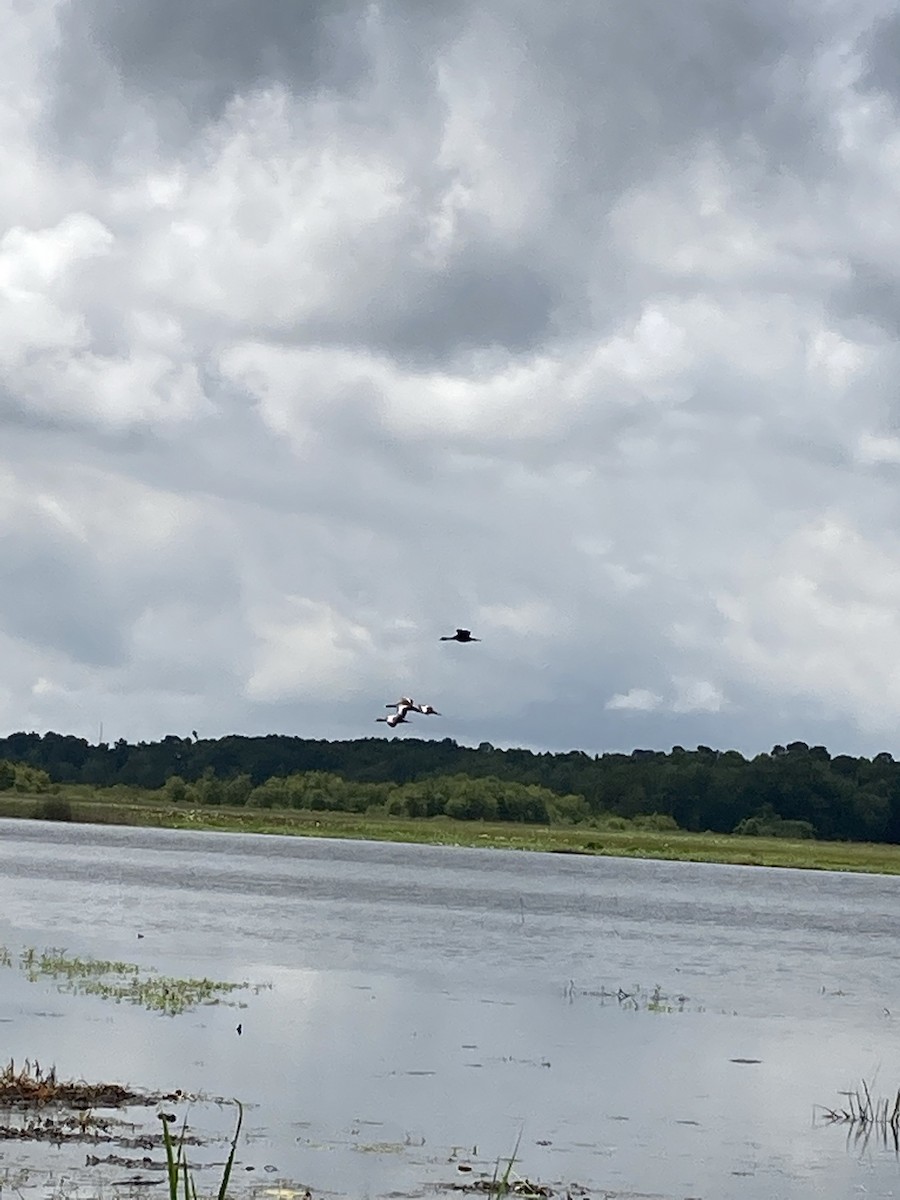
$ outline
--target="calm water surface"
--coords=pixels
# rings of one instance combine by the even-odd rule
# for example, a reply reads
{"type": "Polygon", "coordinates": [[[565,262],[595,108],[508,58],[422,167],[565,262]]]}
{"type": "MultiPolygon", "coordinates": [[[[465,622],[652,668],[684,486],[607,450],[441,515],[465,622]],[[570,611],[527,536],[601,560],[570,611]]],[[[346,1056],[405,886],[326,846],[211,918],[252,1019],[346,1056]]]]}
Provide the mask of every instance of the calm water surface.
{"type": "MultiPolygon", "coordinates": [[[[839,1093],[866,1078],[882,1096],[900,1087],[898,878],[352,842],[0,821],[0,943],[11,949],[57,947],[85,956],[128,961],[171,974],[265,985],[232,995],[247,1007],[207,1006],[173,1018],[99,998],[64,994],[46,978],[30,983],[15,966],[0,969],[0,1058],[55,1064],[61,1077],[238,1098],[249,1105],[236,1175],[242,1189],[289,1200],[291,1189],[354,1197],[417,1193],[469,1181],[519,1144],[517,1173],[556,1186],[581,1185],[589,1196],[756,1200],[900,1196],[900,1166],[892,1149],[848,1143],[845,1132],[813,1121],[814,1104],[839,1104],[839,1093]]],[[[96,1169],[84,1169],[85,1152],[0,1139],[0,1184],[33,1195],[51,1190],[97,1194],[96,1169]]],[[[214,1190],[234,1114],[211,1104],[197,1104],[188,1119],[218,1141],[195,1151],[202,1189],[214,1190]]],[[[105,1168],[105,1194],[136,1171],[105,1168]]],[[[162,1195],[159,1181],[142,1193],[162,1195]]]]}

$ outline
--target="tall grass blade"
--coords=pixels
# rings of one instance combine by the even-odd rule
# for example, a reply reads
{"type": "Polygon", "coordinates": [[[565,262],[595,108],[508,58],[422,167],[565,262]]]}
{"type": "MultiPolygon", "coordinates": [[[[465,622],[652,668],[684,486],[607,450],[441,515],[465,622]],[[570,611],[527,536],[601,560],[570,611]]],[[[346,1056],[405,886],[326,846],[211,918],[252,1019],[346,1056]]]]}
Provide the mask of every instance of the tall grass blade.
{"type": "Polygon", "coordinates": [[[169,1128],[169,1123],[164,1114],[159,1114],[162,1122],[163,1132],[163,1138],[166,1155],[167,1178],[169,1193],[169,1200],[178,1200],[179,1165],[176,1159],[172,1140],[169,1128]]]}
{"type": "MultiPolygon", "coordinates": [[[[166,1116],[160,1112],[163,1129],[163,1139],[166,1155],[166,1165],[169,1200],[198,1200],[196,1184],[188,1162],[185,1147],[185,1137],[188,1119],[185,1117],[177,1147],[173,1141],[166,1116]],[[183,1194],[179,1197],[179,1183],[183,1194]]],[[[243,1108],[240,1102],[235,1100],[238,1110],[238,1118],[229,1153],[217,1195],[217,1200],[226,1200],[226,1193],[232,1170],[243,1119],[243,1108]]]]}
{"type": "Polygon", "coordinates": [[[231,1143],[231,1147],[216,1200],[225,1200],[228,1183],[230,1178],[242,1123],[243,1113],[243,1108],[240,1101],[235,1100],[238,1110],[238,1119],[234,1135],[231,1143]]]}

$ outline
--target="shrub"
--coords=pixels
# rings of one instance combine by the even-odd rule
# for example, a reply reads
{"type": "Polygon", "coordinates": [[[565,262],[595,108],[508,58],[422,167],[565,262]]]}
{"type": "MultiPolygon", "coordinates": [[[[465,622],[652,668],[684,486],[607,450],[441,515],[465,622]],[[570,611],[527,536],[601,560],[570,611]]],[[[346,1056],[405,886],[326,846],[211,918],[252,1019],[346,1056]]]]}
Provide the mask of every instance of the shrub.
{"type": "Polygon", "coordinates": [[[41,801],[36,805],[33,815],[35,819],[54,821],[73,821],[73,812],[70,802],[65,798],[53,796],[41,801]]]}
{"type": "Polygon", "coordinates": [[[668,814],[651,813],[644,815],[639,815],[632,818],[632,825],[638,829],[663,832],[676,831],[680,828],[674,818],[668,814]]]}
{"type": "Polygon", "coordinates": [[[816,832],[813,823],[803,820],[789,820],[783,818],[767,803],[754,814],[738,823],[733,830],[734,835],[782,838],[803,840],[815,838],[816,832]]]}

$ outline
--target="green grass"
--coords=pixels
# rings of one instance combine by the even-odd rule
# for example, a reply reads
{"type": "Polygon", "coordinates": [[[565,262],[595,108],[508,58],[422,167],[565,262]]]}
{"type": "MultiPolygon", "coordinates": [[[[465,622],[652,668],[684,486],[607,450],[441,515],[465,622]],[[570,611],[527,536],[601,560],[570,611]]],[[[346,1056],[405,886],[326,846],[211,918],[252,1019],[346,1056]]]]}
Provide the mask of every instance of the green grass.
{"type": "MultiPolygon", "coordinates": [[[[167,1115],[158,1114],[162,1123],[163,1137],[166,1155],[167,1180],[170,1200],[183,1200],[178,1191],[180,1183],[184,1200],[197,1200],[197,1191],[193,1175],[188,1163],[185,1148],[186,1119],[176,1148],[171,1137],[167,1115]]],[[[239,1101],[235,1101],[238,1111],[237,1125],[232,1140],[229,1154],[217,1193],[217,1200],[225,1200],[234,1160],[243,1118],[243,1108],[239,1101]]]]}
{"type": "Polygon", "coordinates": [[[202,1005],[224,1004],[239,1007],[246,1006],[238,999],[227,999],[231,994],[252,987],[246,980],[240,983],[191,978],[181,979],[161,975],[153,969],[122,961],[102,960],[71,955],[64,949],[51,948],[41,951],[27,947],[15,958],[7,947],[0,945],[0,969],[17,967],[30,982],[51,979],[60,993],[92,995],[118,1003],[126,1003],[171,1016],[176,1016],[202,1005]]]}
{"type": "MultiPolygon", "coordinates": [[[[637,830],[609,830],[587,826],[540,826],[497,822],[459,821],[444,817],[421,819],[349,813],[235,808],[195,808],[164,803],[159,793],[116,788],[108,794],[83,787],[61,788],[59,796],[68,800],[74,822],[272,834],[350,838],[423,844],[485,847],[593,855],[894,874],[900,874],[900,845],[745,837],[724,834],[637,830]]],[[[0,792],[0,817],[33,817],[40,797],[0,792]]]]}

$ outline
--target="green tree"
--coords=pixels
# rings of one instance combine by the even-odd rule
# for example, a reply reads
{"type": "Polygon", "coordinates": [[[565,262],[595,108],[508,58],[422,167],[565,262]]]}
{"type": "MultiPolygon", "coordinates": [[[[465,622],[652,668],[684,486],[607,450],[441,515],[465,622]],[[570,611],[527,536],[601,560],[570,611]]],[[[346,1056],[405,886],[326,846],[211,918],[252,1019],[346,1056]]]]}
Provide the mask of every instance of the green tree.
{"type": "Polygon", "coordinates": [[[179,775],[173,775],[167,779],[162,789],[165,800],[169,803],[183,803],[187,796],[187,785],[184,779],[179,775]]]}

